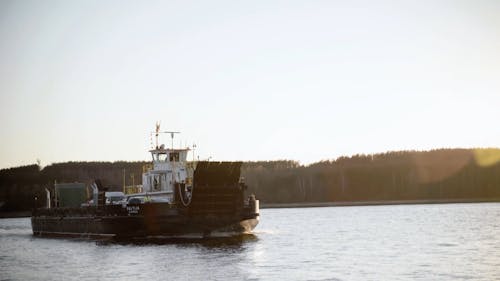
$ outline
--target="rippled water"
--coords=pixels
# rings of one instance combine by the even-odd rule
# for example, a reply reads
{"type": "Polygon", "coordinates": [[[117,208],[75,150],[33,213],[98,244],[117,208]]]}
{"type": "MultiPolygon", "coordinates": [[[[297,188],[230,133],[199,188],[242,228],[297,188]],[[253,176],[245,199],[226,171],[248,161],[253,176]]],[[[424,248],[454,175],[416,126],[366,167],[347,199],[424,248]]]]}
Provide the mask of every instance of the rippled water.
{"type": "Polygon", "coordinates": [[[81,240],[32,238],[29,219],[0,219],[0,279],[5,280],[201,280],[500,280],[500,203],[490,204],[454,204],[311,208],[261,209],[261,221],[254,234],[229,239],[225,238],[205,240],[167,240],[122,242],[118,243],[81,240]]]}

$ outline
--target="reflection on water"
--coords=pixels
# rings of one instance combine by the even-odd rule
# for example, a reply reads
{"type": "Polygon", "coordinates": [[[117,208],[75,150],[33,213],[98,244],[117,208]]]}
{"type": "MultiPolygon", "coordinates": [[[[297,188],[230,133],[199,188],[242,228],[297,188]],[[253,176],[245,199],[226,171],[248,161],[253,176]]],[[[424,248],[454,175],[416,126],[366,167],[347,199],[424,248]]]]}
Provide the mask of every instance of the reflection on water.
{"type": "Polygon", "coordinates": [[[168,237],[160,238],[156,237],[144,239],[142,238],[113,240],[97,241],[98,245],[121,245],[136,246],[159,245],[174,245],[189,247],[193,246],[196,247],[200,246],[202,247],[218,249],[237,248],[241,248],[244,243],[258,242],[258,237],[253,234],[242,234],[226,237],[193,238],[176,238],[168,237]]]}
{"type": "Polygon", "coordinates": [[[419,205],[272,209],[261,210],[261,221],[254,234],[223,238],[193,239],[156,238],[151,240],[103,241],[40,238],[32,236],[29,219],[0,219],[0,279],[19,280],[196,280],[410,280],[500,280],[500,203],[484,204],[419,205]]]}

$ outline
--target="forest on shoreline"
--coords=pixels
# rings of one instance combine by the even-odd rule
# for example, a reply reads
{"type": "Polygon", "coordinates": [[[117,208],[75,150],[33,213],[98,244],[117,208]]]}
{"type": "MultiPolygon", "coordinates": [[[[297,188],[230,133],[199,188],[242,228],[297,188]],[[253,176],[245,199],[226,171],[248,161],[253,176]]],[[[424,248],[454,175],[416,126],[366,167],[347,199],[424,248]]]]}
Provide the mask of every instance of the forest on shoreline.
{"type": "MultiPolygon", "coordinates": [[[[334,160],[317,162],[310,165],[301,165],[297,162],[288,160],[276,161],[244,162],[242,169],[242,174],[248,187],[248,193],[253,193],[263,203],[283,203],[385,201],[418,200],[461,200],[494,199],[500,198],[500,148],[486,149],[443,149],[427,151],[399,151],[367,155],[356,155],[348,157],[340,157],[334,160]]],[[[143,166],[150,162],[70,162],[54,164],[41,168],[37,164],[0,170],[0,212],[26,211],[34,207],[34,196],[38,198],[36,205],[45,206],[45,187],[50,188],[54,182],[90,182],[98,178],[111,190],[121,190],[125,178],[126,185],[141,184],[143,166]]]]}

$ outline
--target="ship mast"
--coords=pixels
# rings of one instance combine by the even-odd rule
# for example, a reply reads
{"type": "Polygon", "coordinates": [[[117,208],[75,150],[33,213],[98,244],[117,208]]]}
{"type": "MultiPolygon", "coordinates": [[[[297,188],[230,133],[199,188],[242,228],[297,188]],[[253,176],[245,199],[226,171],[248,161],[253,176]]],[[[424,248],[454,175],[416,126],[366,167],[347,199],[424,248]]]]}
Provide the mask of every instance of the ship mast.
{"type": "Polygon", "coordinates": [[[160,148],[159,147],[158,142],[158,138],[160,133],[166,133],[170,134],[171,138],[171,148],[174,149],[174,144],[173,139],[174,141],[174,135],[176,134],[180,134],[180,132],[172,131],[160,131],[160,122],[157,122],[156,125],[155,135],[156,145],[156,149],[160,148]]]}
{"type": "Polygon", "coordinates": [[[173,140],[174,138],[174,134],[180,134],[180,132],[168,131],[164,131],[160,133],[169,133],[171,137],[171,148],[174,149],[174,144],[173,140]]]}

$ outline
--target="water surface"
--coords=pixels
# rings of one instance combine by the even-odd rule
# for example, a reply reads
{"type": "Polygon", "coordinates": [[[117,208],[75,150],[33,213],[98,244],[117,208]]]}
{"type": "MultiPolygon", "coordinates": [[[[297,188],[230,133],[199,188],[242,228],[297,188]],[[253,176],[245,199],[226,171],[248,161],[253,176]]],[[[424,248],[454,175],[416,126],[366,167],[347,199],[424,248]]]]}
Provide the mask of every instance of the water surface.
{"type": "Polygon", "coordinates": [[[480,204],[457,204],[370,206],[312,208],[261,209],[261,221],[253,235],[245,235],[240,237],[203,240],[171,240],[109,242],[68,239],[37,238],[32,236],[29,219],[0,219],[0,279],[7,280],[235,280],[500,280],[500,203],[484,203],[480,204]]]}

